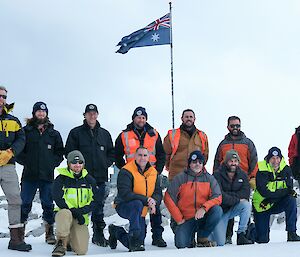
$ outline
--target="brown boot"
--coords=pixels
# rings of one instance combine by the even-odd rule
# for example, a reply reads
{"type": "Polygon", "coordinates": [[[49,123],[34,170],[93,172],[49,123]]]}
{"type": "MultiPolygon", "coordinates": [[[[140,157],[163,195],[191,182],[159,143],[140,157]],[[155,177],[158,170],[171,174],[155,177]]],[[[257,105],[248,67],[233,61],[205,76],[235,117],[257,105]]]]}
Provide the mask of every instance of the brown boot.
{"type": "Polygon", "coordinates": [[[53,224],[51,225],[47,223],[45,223],[45,242],[48,244],[53,245],[57,242],[56,241],[54,233],[54,229],[53,224]]]}
{"type": "Polygon", "coordinates": [[[67,237],[57,237],[57,241],[53,251],[52,252],[52,256],[64,256],[66,252],[67,248],[67,237]]]}
{"type": "Polygon", "coordinates": [[[20,225],[14,225],[11,227],[10,228],[10,240],[8,245],[8,249],[20,251],[30,251],[32,248],[30,244],[26,244],[24,241],[24,237],[25,229],[23,224],[18,224],[20,225]]]}
{"type": "Polygon", "coordinates": [[[216,242],[212,241],[209,241],[208,238],[197,238],[197,247],[214,247],[216,246],[216,242]]]}

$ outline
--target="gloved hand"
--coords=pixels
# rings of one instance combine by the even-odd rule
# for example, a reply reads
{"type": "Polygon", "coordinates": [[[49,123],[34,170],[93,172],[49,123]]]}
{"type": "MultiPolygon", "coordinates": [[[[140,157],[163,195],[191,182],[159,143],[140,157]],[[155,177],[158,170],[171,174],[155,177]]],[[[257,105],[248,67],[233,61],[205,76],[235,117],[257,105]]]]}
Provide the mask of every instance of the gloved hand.
{"type": "Polygon", "coordinates": [[[294,189],[291,189],[289,193],[292,197],[297,198],[298,194],[297,193],[294,189]]]}
{"type": "Polygon", "coordinates": [[[70,209],[70,210],[72,213],[73,218],[77,219],[79,225],[83,225],[85,222],[85,221],[84,217],[82,213],[79,209],[73,208],[70,209]]]}
{"type": "Polygon", "coordinates": [[[253,177],[249,180],[250,188],[254,190],[255,190],[256,186],[256,179],[257,178],[253,177]]]}
{"type": "Polygon", "coordinates": [[[164,175],[160,174],[159,176],[160,180],[160,185],[162,190],[168,187],[169,183],[168,177],[164,175]]]}
{"type": "Polygon", "coordinates": [[[265,210],[266,210],[268,204],[270,204],[269,200],[268,199],[264,199],[260,204],[260,207],[265,210]]]}
{"type": "Polygon", "coordinates": [[[9,161],[14,155],[12,150],[10,149],[6,149],[8,150],[4,150],[0,151],[0,166],[2,166],[6,165],[9,161]]]}

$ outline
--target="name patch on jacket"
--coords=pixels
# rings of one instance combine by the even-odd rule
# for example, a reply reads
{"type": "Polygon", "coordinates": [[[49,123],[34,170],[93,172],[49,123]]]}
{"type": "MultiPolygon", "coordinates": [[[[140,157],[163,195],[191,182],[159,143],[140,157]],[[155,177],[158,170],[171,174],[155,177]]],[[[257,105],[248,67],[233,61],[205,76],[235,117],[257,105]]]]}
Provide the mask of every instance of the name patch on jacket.
{"type": "Polygon", "coordinates": [[[238,181],[239,183],[243,183],[243,179],[240,178],[238,181]]]}
{"type": "Polygon", "coordinates": [[[48,149],[51,150],[52,149],[52,145],[48,145],[48,149]]]}
{"type": "Polygon", "coordinates": [[[104,149],[104,146],[100,146],[100,150],[103,151],[104,151],[105,147],[104,149]]]}

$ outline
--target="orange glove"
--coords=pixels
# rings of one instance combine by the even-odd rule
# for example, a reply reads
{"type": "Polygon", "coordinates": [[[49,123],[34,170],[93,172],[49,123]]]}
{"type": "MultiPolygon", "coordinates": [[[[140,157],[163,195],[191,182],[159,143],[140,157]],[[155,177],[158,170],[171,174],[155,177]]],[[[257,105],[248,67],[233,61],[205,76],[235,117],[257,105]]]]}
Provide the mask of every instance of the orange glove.
{"type": "Polygon", "coordinates": [[[250,188],[254,190],[255,190],[256,186],[256,179],[257,178],[253,177],[249,180],[250,188]]]}
{"type": "Polygon", "coordinates": [[[6,165],[9,161],[14,155],[12,150],[10,149],[6,149],[8,150],[4,150],[0,151],[0,166],[2,166],[6,165]]]}

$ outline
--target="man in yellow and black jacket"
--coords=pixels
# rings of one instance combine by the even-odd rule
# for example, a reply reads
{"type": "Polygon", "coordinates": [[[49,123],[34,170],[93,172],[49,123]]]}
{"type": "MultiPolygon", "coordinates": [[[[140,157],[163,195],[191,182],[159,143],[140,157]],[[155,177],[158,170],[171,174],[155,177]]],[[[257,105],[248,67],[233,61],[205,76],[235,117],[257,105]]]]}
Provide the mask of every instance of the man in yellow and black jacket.
{"type": "Polygon", "coordinates": [[[300,237],[296,233],[297,211],[296,200],[297,194],[293,189],[293,179],[291,169],[285,162],[280,149],[277,147],[271,147],[269,150],[267,155],[264,160],[258,163],[258,167],[259,169],[256,176],[256,188],[253,197],[253,210],[256,232],[256,237],[255,241],[258,243],[269,243],[269,222],[271,214],[277,214],[285,211],[286,221],[287,241],[300,241],[300,237]]]}
{"type": "Polygon", "coordinates": [[[54,180],[53,187],[53,199],[58,207],[58,211],[55,217],[57,242],[51,256],[63,256],[66,251],[68,243],[77,255],[85,255],[88,249],[89,235],[88,229],[89,219],[88,215],[94,208],[94,197],[96,190],[96,181],[84,168],[85,160],[80,151],[74,150],[68,154],[67,158],[68,168],[58,168],[59,176],[54,180]]]}
{"type": "Polygon", "coordinates": [[[110,235],[109,240],[110,247],[114,250],[117,246],[117,240],[118,240],[131,251],[144,251],[144,241],[146,234],[146,230],[145,217],[148,211],[152,214],[156,213],[156,208],[160,203],[162,198],[162,194],[159,183],[158,177],[158,173],[154,167],[149,162],[149,151],[144,147],[139,147],[136,151],[134,160],[126,164],[120,171],[118,175],[117,184],[118,194],[114,201],[117,213],[124,219],[128,219],[130,224],[129,233],[126,232],[123,227],[116,226],[111,224],[109,227],[109,231],[110,235]]]}

